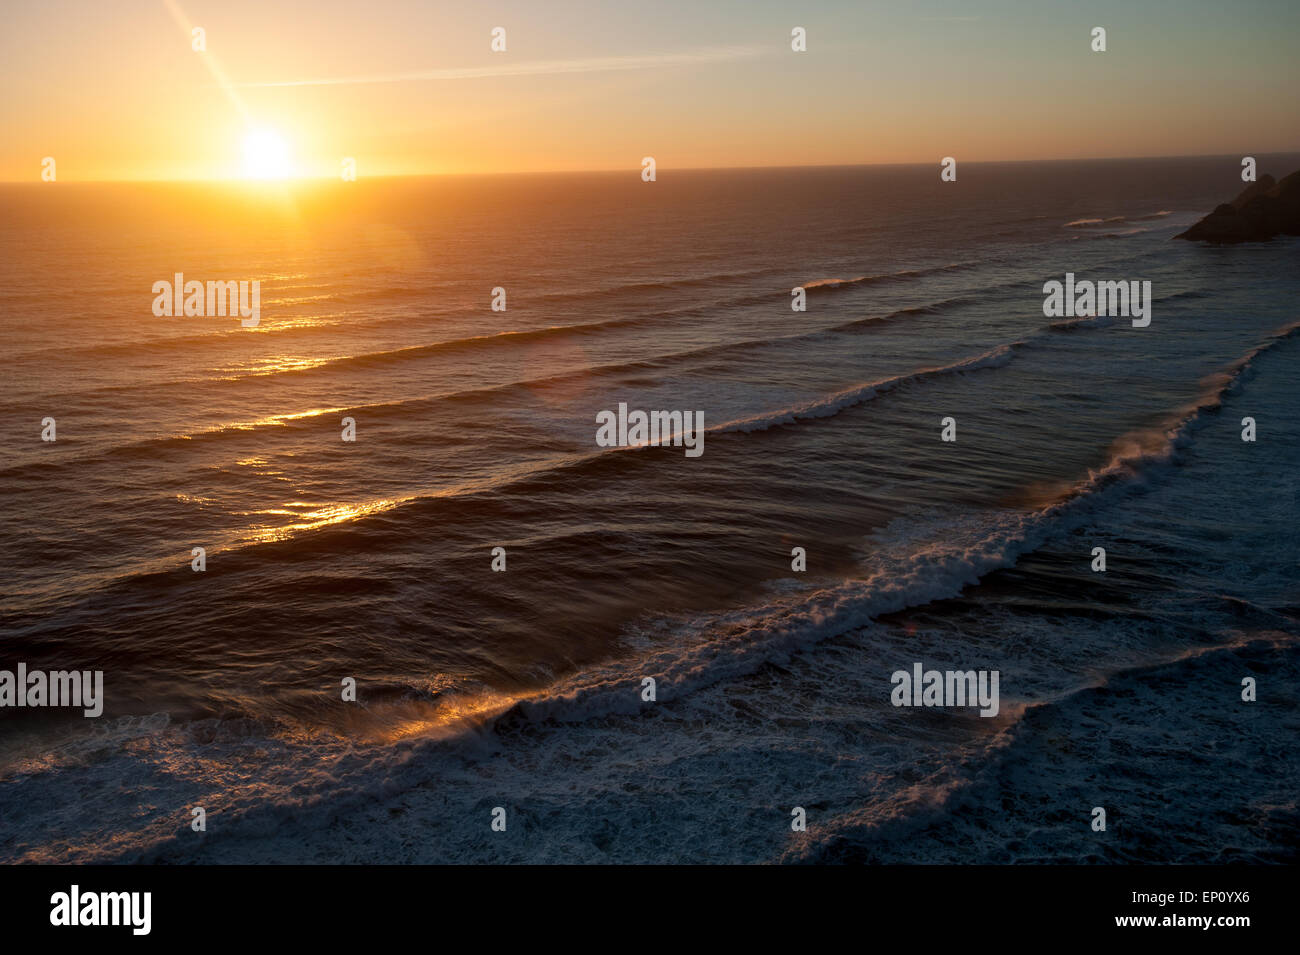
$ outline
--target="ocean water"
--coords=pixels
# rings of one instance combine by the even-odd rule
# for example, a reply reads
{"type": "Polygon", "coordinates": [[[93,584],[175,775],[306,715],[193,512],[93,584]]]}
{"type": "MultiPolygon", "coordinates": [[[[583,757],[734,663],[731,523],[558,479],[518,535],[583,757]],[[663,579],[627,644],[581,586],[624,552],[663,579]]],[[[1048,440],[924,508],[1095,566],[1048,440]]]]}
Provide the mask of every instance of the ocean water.
{"type": "MultiPolygon", "coordinates": [[[[957,183],[940,183],[935,166],[690,172],[459,178],[257,187],[67,183],[1,187],[0,317],[4,330],[0,668],[103,670],[105,715],[46,709],[0,710],[0,858],[6,861],[341,862],[1134,862],[1297,861],[1300,634],[1300,240],[1216,249],[1170,239],[1241,187],[1234,158],[962,165],[957,183]],[[920,660],[927,668],[1000,671],[1000,713],[893,707],[890,674],[920,660]],[[1152,282],[1152,321],[1044,318],[1042,283],[1065,276],[1152,282]],[[261,280],[260,325],[213,317],[154,317],[152,284],[182,271],[188,280],[261,280]],[[618,406],[704,412],[704,450],[598,448],[595,415],[618,406]],[[808,288],[807,311],[791,311],[791,287],[808,288]],[[1244,676],[1258,680],[1258,702],[1240,701],[1244,676]],[[792,807],[807,810],[808,832],[791,832],[792,807]],[[495,806],[508,809],[507,832],[489,830],[495,806]],[[190,831],[193,806],[206,808],[207,832],[190,831]],[[1091,831],[1092,807],[1107,808],[1108,830],[1091,831]],[[57,442],[39,440],[44,417],[57,419],[57,442]],[[939,440],[944,417],[957,419],[957,441],[939,440]],[[205,573],[189,568],[194,546],[207,549],[205,573]],[[1090,570],[1095,546],[1107,549],[1107,572],[1090,570]],[[791,571],[793,547],[807,549],[807,571],[791,571]],[[342,418],[355,418],[357,441],[341,441],[342,418]],[[1257,441],[1240,440],[1245,416],[1256,419],[1257,441]],[[657,701],[642,701],[642,678],[656,679],[657,701]],[[360,702],[339,699],[350,676],[360,702]]],[[[1300,156],[1261,158],[1261,171],[1288,174],[1300,156]]]]}

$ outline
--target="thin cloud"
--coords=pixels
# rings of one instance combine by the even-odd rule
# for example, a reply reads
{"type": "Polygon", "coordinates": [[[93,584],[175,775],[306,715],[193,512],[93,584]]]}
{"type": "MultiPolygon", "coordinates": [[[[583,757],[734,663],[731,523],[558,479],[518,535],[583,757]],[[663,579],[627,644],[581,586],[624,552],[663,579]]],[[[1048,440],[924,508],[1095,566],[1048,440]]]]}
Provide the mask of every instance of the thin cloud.
{"type": "Polygon", "coordinates": [[[762,51],[754,48],[730,47],[683,52],[615,57],[507,63],[492,66],[456,68],[387,74],[236,83],[231,85],[238,88],[290,87],[388,83],[418,81],[438,81],[531,75],[570,74],[610,71],[650,69],[683,65],[694,65],[755,57],[762,51]]]}

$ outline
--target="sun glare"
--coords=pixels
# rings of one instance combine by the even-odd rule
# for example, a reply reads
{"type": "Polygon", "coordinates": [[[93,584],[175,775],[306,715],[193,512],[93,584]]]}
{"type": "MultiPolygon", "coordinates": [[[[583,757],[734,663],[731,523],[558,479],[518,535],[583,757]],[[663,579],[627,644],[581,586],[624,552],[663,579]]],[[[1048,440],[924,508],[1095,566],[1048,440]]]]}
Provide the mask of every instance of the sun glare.
{"type": "Polygon", "coordinates": [[[272,130],[256,130],[248,134],[243,141],[244,165],[244,177],[251,179],[280,179],[288,177],[292,174],[288,146],[283,138],[272,130]]]}

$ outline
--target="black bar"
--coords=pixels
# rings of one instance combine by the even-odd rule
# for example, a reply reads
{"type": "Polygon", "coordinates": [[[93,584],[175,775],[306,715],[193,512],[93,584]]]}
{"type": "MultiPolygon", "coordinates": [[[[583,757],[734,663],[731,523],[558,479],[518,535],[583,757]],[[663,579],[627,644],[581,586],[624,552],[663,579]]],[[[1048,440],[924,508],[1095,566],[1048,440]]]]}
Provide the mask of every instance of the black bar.
{"type": "Polygon", "coordinates": [[[126,943],[247,943],[255,939],[336,945],[351,937],[374,948],[382,937],[416,936],[441,949],[454,938],[498,944],[503,930],[559,942],[566,933],[609,939],[608,932],[622,931],[630,944],[691,944],[688,925],[707,922],[736,939],[752,934],[761,939],[772,933],[847,930],[860,940],[898,939],[943,945],[991,944],[998,939],[1066,942],[1101,937],[1184,944],[1194,936],[1225,945],[1263,935],[1276,937],[1295,921],[1289,909],[1295,872],[1284,866],[1029,867],[956,866],[792,868],[778,875],[767,867],[625,867],[612,871],[603,867],[394,867],[153,867],[54,866],[0,868],[0,908],[6,939],[119,939],[126,943]],[[131,926],[52,926],[52,897],[76,884],[81,894],[104,892],[150,892],[150,931],[136,936],[131,926]],[[1177,920],[1246,918],[1250,924],[1199,926],[1177,920]],[[1151,916],[1154,925],[1117,924],[1119,919],[1151,916]]]}

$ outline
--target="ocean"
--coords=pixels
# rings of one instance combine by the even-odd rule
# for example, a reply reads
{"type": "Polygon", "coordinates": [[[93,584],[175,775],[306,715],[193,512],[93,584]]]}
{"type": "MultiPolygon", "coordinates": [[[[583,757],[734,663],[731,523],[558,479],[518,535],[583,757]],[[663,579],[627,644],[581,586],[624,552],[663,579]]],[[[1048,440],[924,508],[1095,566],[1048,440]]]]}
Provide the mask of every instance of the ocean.
{"type": "MultiPolygon", "coordinates": [[[[1300,239],[1213,248],[1171,238],[1241,189],[1239,157],[961,165],[955,183],[930,166],[685,171],[458,177],[273,185],[43,183],[1,186],[0,315],[4,330],[0,668],[103,670],[103,716],[52,708],[0,709],[0,860],[48,862],[1297,862],[1300,651],[1300,239]],[[1001,673],[999,713],[893,706],[891,674],[914,665],[1001,673]],[[597,414],[620,407],[703,412],[703,451],[597,446],[597,414]],[[1043,284],[1066,277],[1151,282],[1151,318],[1045,317],[1043,284]],[[154,283],[179,274],[202,281],[260,280],[260,319],[154,315],[154,283]]],[[[1260,157],[1260,172],[1288,174],[1300,156],[1260,157]]]]}

